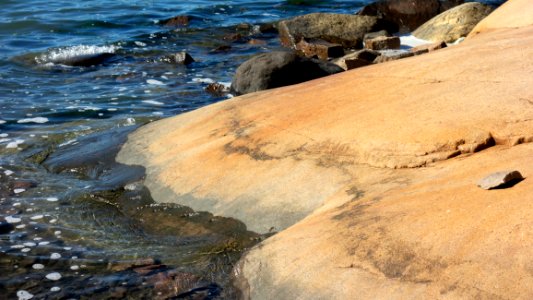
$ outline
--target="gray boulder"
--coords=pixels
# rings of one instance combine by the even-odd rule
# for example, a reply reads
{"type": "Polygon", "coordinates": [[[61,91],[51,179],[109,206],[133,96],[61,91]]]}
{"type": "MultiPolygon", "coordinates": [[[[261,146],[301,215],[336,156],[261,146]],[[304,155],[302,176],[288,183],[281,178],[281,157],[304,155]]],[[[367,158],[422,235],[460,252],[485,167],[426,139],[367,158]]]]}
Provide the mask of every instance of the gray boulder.
{"type": "Polygon", "coordinates": [[[473,2],[469,2],[453,8],[438,15],[425,23],[413,32],[413,35],[419,38],[432,41],[444,41],[448,43],[452,42],[460,38],[468,35],[475,26],[479,22],[493,11],[493,7],[481,3],[473,2]]]}
{"type": "Polygon", "coordinates": [[[376,17],[370,16],[361,16],[344,14],[322,13],[314,13],[295,17],[291,19],[281,21],[277,24],[281,42],[284,46],[294,48],[298,42],[305,38],[308,39],[320,39],[331,43],[340,44],[345,48],[361,48],[364,35],[368,33],[385,29],[384,24],[381,20],[376,17]]]}
{"type": "Polygon", "coordinates": [[[239,66],[232,81],[231,90],[233,94],[240,95],[267,89],[285,86],[299,83],[337,73],[344,71],[343,69],[336,65],[328,62],[300,57],[293,52],[281,52],[262,53],[253,57],[239,66]]]}

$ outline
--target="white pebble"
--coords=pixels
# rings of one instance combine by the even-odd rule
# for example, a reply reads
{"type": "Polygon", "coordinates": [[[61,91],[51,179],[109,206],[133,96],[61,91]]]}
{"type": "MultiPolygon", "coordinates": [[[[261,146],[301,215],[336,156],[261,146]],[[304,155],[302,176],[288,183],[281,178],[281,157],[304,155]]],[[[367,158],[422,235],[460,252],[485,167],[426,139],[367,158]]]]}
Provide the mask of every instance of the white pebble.
{"type": "Polygon", "coordinates": [[[57,272],[53,272],[53,273],[48,274],[47,273],[46,278],[53,281],[56,281],[62,278],[61,274],[57,272]]]}
{"type": "Polygon", "coordinates": [[[32,242],[25,242],[24,245],[28,247],[35,247],[36,245],[36,243],[32,242]]]}
{"type": "Polygon", "coordinates": [[[53,292],[58,292],[62,289],[59,287],[55,286],[51,288],[50,291],[53,292]]]}
{"type": "Polygon", "coordinates": [[[148,84],[155,85],[165,85],[164,83],[158,80],[153,79],[149,79],[146,81],[148,84]]]}
{"type": "Polygon", "coordinates": [[[61,254],[57,253],[52,253],[50,257],[50,259],[59,259],[61,258],[61,254]]]}
{"type": "Polygon", "coordinates": [[[12,224],[21,222],[21,218],[12,217],[10,216],[6,216],[5,218],[6,222],[10,223],[12,224]]]}
{"type": "Polygon", "coordinates": [[[42,264],[33,264],[32,267],[33,269],[38,270],[44,269],[44,265],[42,264]]]}
{"type": "Polygon", "coordinates": [[[14,189],[14,193],[17,194],[21,193],[25,191],[25,189],[20,188],[18,189],[14,189]]]}
{"type": "Polygon", "coordinates": [[[27,291],[23,290],[18,290],[17,293],[18,300],[28,300],[33,298],[35,296],[27,291]]]}
{"type": "Polygon", "coordinates": [[[45,199],[50,202],[54,202],[58,201],[58,198],[54,197],[49,197],[45,199]]]}
{"type": "Polygon", "coordinates": [[[38,220],[43,218],[45,216],[41,215],[37,215],[33,216],[29,219],[34,220],[38,220]]]}

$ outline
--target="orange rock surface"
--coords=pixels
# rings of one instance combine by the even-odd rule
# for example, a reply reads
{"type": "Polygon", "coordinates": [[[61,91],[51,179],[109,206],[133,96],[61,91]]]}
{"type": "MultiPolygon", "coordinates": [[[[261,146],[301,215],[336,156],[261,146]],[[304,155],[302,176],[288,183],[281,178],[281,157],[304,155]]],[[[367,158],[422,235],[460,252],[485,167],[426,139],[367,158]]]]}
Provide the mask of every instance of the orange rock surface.
{"type": "Polygon", "coordinates": [[[511,0],[482,22],[477,31],[462,44],[412,58],[361,68],[297,85],[243,96],[145,126],[132,134],[117,158],[121,162],[144,165],[147,171],[146,183],[157,202],[175,202],[241,220],[252,230],[264,232],[274,229],[280,232],[249,251],[236,268],[237,282],[245,298],[265,299],[529,299],[533,297],[533,102],[533,26],[527,23],[507,25],[505,16],[530,9],[529,0],[511,0]],[[478,180],[493,172],[514,169],[519,171],[526,179],[511,188],[487,191],[475,186],[478,180]]]}

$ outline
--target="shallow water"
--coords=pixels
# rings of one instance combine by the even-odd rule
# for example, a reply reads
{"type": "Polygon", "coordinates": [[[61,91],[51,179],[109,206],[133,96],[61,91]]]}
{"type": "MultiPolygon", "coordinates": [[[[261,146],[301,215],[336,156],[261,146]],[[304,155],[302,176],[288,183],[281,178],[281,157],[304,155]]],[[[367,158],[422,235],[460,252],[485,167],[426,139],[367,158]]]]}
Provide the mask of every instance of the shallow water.
{"type": "Polygon", "coordinates": [[[211,82],[229,83],[237,66],[254,54],[281,48],[275,33],[259,33],[256,25],[310,12],[354,12],[369,1],[253,1],[247,0],[217,1],[193,0],[186,3],[166,0],[23,1],[1,0],[0,8],[0,222],[0,294],[10,299],[34,297],[39,298],[87,298],[92,295],[98,298],[166,298],[170,297],[204,299],[236,297],[230,283],[232,267],[242,252],[266,237],[248,231],[240,221],[213,216],[176,205],[154,204],[148,192],[142,185],[143,168],[127,167],[114,163],[114,155],[128,133],[143,124],[198,108],[228,98],[209,94],[203,89],[211,82]],[[75,66],[74,58],[103,53],[108,55],[103,64],[89,67],[75,66]],[[164,56],[184,50],[197,61],[187,66],[171,64],[164,60],[164,56]],[[163,26],[160,21],[183,13],[194,17],[189,26],[177,28],[163,26]],[[242,37],[235,42],[227,36],[239,32],[242,37]],[[240,23],[251,23],[250,28],[235,28],[240,23]],[[219,46],[231,46],[223,51],[215,51],[219,46]],[[263,41],[249,44],[250,39],[263,41]]]}

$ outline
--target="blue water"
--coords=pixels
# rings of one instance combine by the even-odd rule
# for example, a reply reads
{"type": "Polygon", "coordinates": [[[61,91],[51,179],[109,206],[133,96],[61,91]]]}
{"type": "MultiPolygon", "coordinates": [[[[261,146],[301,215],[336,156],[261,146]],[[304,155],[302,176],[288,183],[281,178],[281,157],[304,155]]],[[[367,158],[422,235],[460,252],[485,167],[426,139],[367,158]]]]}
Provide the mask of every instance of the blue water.
{"type": "MultiPolygon", "coordinates": [[[[231,1],[109,0],[78,1],[0,0],[0,221],[10,218],[20,219],[14,232],[0,235],[0,294],[13,298],[17,290],[23,288],[44,298],[53,284],[69,292],[61,296],[77,298],[94,292],[80,276],[91,276],[103,282],[116,282],[118,274],[110,275],[106,265],[108,260],[156,257],[177,270],[191,272],[224,286],[224,273],[231,269],[231,255],[206,259],[192,258],[197,251],[216,243],[226,243],[237,236],[252,237],[233,221],[221,221],[226,231],[213,231],[206,235],[190,236],[178,228],[166,234],[166,228],[139,228],[139,214],[145,218],[153,218],[168,227],[177,222],[172,214],[160,215],[162,211],[176,210],[176,214],[184,214],[184,208],[160,206],[155,210],[139,193],[129,198],[143,204],[151,211],[140,210],[134,219],[115,204],[107,205],[112,197],[100,194],[112,185],[114,173],[105,168],[109,160],[93,161],[84,151],[97,151],[102,144],[113,143],[120,135],[145,123],[186,112],[231,97],[211,95],[204,90],[209,82],[221,82],[228,86],[237,66],[255,54],[280,49],[276,33],[259,33],[254,26],[297,15],[314,12],[354,13],[370,0],[302,1],[267,1],[235,0],[231,1]],[[72,67],[61,64],[64,58],[111,51],[116,56],[104,65],[88,67],[72,67]],[[170,64],[160,60],[162,56],[186,50],[196,61],[188,66],[170,64]],[[189,26],[177,28],[165,27],[160,21],[178,15],[188,15],[194,17],[189,26]],[[72,272],[73,257],[85,259],[85,264],[102,265],[89,271],[72,272]],[[251,23],[251,29],[239,31],[245,39],[235,42],[224,40],[225,36],[237,32],[236,24],[251,23]],[[83,153],[72,166],[66,163],[61,169],[52,163],[76,153],[83,153]],[[40,284],[45,274],[52,271],[62,272],[63,277],[60,281],[40,284]],[[41,246],[31,246],[24,251],[17,246],[40,241],[51,242],[41,246]],[[49,257],[53,251],[62,254],[61,263],[51,263],[49,257]],[[33,262],[42,262],[46,268],[41,271],[32,268],[33,262]],[[222,45],[231,45],[229,51],[212,51],[222,45]],[[258,45],[245,42],[252,38],[264,42],[258,45]]],[[[209,216],[188,212],[192,219],[188,226],[204,225],[209,216]]],[[[138,277],[120,272],[120,281],[138,277]]],[[[145,296],[138,288],[137,298],[145,296]]]]}

